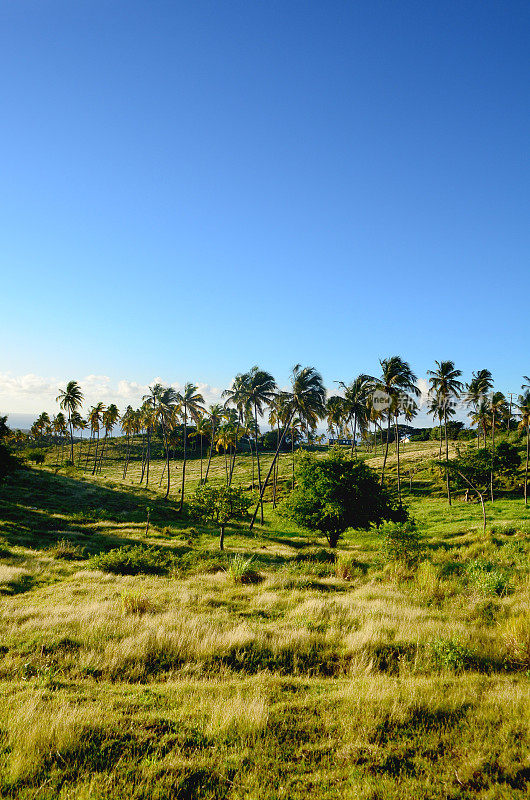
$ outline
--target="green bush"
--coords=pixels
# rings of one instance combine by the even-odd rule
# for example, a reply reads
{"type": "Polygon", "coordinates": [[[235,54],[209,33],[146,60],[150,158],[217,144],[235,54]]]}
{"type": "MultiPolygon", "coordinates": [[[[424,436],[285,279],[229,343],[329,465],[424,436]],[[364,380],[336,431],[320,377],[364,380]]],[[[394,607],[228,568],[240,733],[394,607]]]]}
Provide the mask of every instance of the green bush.
{"type": "Polygon", "coordinates": [[[40,464],[44,463],[45,459],[45,455],[43,451],[39,449],[34,449],[36,450],[31,450],[26,453],[26,459],[36,464],[40,464]]]}
{"type": "Polygon", "coordinates": [[[235,554],[229,561],[227,572],[228,577],[234,582],[244,584],[258,583],[261,578],[258,571],[251,566],[254,561],[254,556],[246,557],[240,554],[235,554]]]}
{"type": "Polygon", "coordinates": [[[84,548],[77,545],[66,539],[61,539],[56,544],[49,548],[49,551],[55,559],[70,560],[79,560],[84,558],[84,548]]]}
{"type": "Polygon", "coordinates": [[[495,564],[487,560],[478,558],[468,564],[465,571],[469,585],[481,593],[486,594],[505,594],[509,586],[509,577],[495,564]]]}
{"type": "Polygon", "coordinates": [[[93,556],[88,563],[88,568],[124,575],[149,574],[165,574],[174,564],[174,556],[161,548],[149,547],[138,545],[129,545],[113,549],[107,552],[93,556]]]}
{"type": "Polygon", "coordinates": [[[414,567],[418,564],[422,557],[424,549],[417,531],[415,523],[412,520],[405,523],[388,523],[381,525],[378,531],[381,538],[381,551],[387,563],[397,563],[405,565],[407,567],[414,567]]]}
{"type": "Polygon", "coordinates": [[[461,642],[455,639],[450,640],[438,639],[431,642],[431,652],[434,663],[438,668],[454,670],[455,671],[461,671],[472,664],[473,660],[473,655],[469,649],[461,642]]]}

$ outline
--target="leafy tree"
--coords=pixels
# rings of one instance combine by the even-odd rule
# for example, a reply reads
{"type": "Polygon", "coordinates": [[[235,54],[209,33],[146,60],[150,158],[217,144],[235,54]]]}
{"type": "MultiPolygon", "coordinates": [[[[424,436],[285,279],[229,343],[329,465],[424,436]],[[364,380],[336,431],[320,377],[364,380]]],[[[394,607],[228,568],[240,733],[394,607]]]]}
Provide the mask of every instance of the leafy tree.
{"type": "Polygon", "coordinates": [[[8,416],[6,415],[4,416],[0,416],[0,442],[7,438],[11,432],[10,428],[7,426],[7,422],[8,416]]]}
{"type": "Polygon", "coordinates": [[[207,486],[200,486],[196,490],[189,503],[189,509],[191,516],[199,522],[208,523],[213,523],[219,526],[220,532],[219,544],[220,550],[224,550],[224,540],[225,530],[228,525],[238,520],[244,520],[248,514],[248,510],[253,500],[245,495],[241,489],[228,486],[217,487],[207,486]]]}
{"type": "Polygon", "coordinates": [[[72,380],[67,383],[66,389],[61,391],[56,399],[59,404],[61,409],[67,411],[68,415],[68,422],[70,430],[71,462],[74,463],[73,439],[73,431],[72,416],[82,405],[84,397],[80,387],[77,381],[72,380]]]}
{"type": "Polygon", "coordinates": [[[349,527],[368,528],[371,523],[380,524],[383,520],[402,521],[408,516],[402,507],[395,509],[385,489],[380,484],[375,473],[362,461],[352,458],[338,448],[333,448],[325,458],[317,458],[313,453],[303,452],[299,458],[297,473],[298,483],[296,488],[280,507],[280,513],[297,524],[312,531],[318,531],[325,536],[330,547],[335,547],[339,539],[349,527]]]}
{"type": "Polygon", "coordinates": [[[10,449],[5,445],[0,443],[0,483],[7,477],[24,466],[23,465],[19,458],[13,455],[10,449]]]}

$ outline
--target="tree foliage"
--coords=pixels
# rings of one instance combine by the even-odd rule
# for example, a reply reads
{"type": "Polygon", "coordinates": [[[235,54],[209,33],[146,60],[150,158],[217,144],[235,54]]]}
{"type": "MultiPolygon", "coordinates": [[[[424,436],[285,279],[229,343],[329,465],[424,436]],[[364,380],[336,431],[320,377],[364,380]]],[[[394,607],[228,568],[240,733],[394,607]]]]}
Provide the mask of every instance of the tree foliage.
{"type": "Polygon", "coordinates": [[[384,520],[400,521],[406,518],[406,511],[393,505],[386,490],[380,486],[377,476],[365,463],[345,454],[335,447],[325,458],[318,458],[313,454],[305,452],[299,457],[297,470],[298,486],[280,507],[280,513],[303,527],[319,532],[325,536],[330,546],[334,548],[345,530],[351,527],[368,528],[371,523],[379,524],[384,520]]]}
{"type": "Polygon", "coordinates": [[[207,523],[212,522],[220,527],[220,549],[224,550],[224,532],[227,525],[238,520],[244,520],[253,499],[245,495],[241,489],[228,486],[217,487],[204,485],[197,488],[189,503],[190,515],[199,522],[207,523]]]}

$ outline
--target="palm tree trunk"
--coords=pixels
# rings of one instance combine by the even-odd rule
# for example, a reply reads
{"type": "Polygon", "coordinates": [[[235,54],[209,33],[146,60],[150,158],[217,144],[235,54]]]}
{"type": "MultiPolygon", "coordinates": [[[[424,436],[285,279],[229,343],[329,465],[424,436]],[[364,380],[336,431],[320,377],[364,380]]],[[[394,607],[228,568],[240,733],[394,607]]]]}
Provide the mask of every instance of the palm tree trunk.
{"type": "Polygon", "coordinates": [[[381,485],[385,484],[384,483],[384,476],[387,459],[388,455],[389,443],[389,436],[390,432],[391,420],[390,407],[388,410],[388,419],[387,434],[385,451],[384,460],[382,468],[381,481],[381,485]]]}
{"type": "Polygon", "coordinates": [[[262,490],[261,475],[260,463],[258,441],[258,435],[257,412],[257,406],[258,405],[254,404],[256,432],[256,457],[257,461],[258,483],[260,494],[260,519],[262,526],[264,521],[263,512],[263,504],[261,490],[262,490]]]}
{"type": "Polygon", "coordinates": [[[228,485],[231,486],[235,465],[237,450],[238,438],[238,434],[240,426],[240,421],[238,420],[236,428],[235,437],[235,442],[233,455],[230,462],[230,469],[229,480],[228,485]]]}
{"type": "Polygon", "coordinates": [[[94,461],[94,466],[92,471],[92,475],[95,475],[98,462],[98,458],[99,438],[99,427],[97,430],[96,445],[94,461]]]}
{"type": "Polygon", "coordinates": [[[150,428],[148,425],[147,430],[146,456],[146,486],[148,486],[149,480],[150,456],[150,428]]]}
{"type": "Polygon", "coordinates": [[[399,441],[398,418],[396,414],[395,423],[396,449],[397,457],[397,473],[398,491],[399,505],[401,506],[402,503],[401,498],[400,468],[400,454],[399,441]]]}
{"type": "Polygon", "coordinates": [[[182,481],[181,492],[181,497],[179,507],[179,513],[182,512],[184,500],[185,488],[185,475],[186,471],[187,449],[187,409],[185,404],[184,406],[184,431],[183,454],[182,481]]]}
{"type": "Polygon", "coordinates": [[[203,480],[203,437],[201,432],[200,437],[200,469],[201,477],[200,482],[202,486],[203,480]]]}
{"type": "Polygon", "coordinates": [[[494,478],[494,468],[495,446],[495,412],[493,412],[492,419],[492,452],[491,461],[490,484],[490,488],[491,502],[495,501],[494,500],[493,484],[494,478]]]}
{"type": "Polygon", "coordinates": [[[525,506],[529,504],[527,502],[528,480],[528,454],[530,447],[530,425],[526,425],[526,462],[524,470],[524,502],[525,506]]]}
{"type": "Polygon", "coordinates": [[[211,439],[210,446],[208,462],[205,476],[204,483],[206,483],[208,478],[209,470],[213,451],[213,447],[215,436],[215,425],[212,425],[211,439]]]}
{"type": "Polygon", "coordinates": [[[283,431],[274,456],[262,488],[260,499],[257,504],[252,517],[249,529],[252,530],[260,505],[262,501],[264,492],[271,475],[277,459],[287,431],[288,430],[293,417],[288,420],[283,431]]]}
{"type": "MultiPolygon", "coordinates": [[[[449,460],[448,455],[448,442],[447,419],[447,413],[445,410],[444,415],[445,441],[446,459],[446,463],[449,460]]],[[[451,499],[450,485],[449,470],[446,466],[446,483],[447,491],[448,503],[451,507],[452,502],[451,499]]]]}
{"type": "Polygon", "coordinates": [[[169,444],[166,429],[164,424],[162,424],[162,430],[164,442],[166,453],[166,462],[165,466],[167,470],[167,484],[166,491],[164,499],[168,498],[170,490],[170,457],[169,444]]]}
{"type": "Polygon", "coordinates": [[[74,465],[74,459],[73,438],[73,428],[71,419],[71,415],[69,413],[68,423],[69,421],[70,435],[70,441],[71,457],[72,465],[74,465]]]}

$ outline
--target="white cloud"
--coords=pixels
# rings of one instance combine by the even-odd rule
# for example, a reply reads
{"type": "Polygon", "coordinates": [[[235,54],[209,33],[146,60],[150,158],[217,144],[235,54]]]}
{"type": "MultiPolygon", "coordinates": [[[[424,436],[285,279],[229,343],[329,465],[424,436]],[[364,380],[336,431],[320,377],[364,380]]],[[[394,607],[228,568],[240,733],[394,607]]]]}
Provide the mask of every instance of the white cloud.
{"type": "MultiPolygon", "coordinates": [[[[56,398],[60,391],[66,384],[69,378],[44,377],[30,373],[18,376],[11,373],[0,373],[0,413],[22,413],[37,414],[44,410],[54,414],[58,409],[56,398]]],[[[78,380],[84,395],[84,409],[100,401],[106,404],[113,402],[122,410],[129,404],[136,408],[141,404],[143,396],[149,392],[149,387],[156,383],[173,386],[177,390],[182,389],[182,384],[168,381],[158,375],[145,384],[125,379],[114,381],[107,375],[90,374],[78,380]]],[[[198,388],[203,395],[207,405],[221,401],[222,390],[207,383],[199,383],[198,388]]]]}

